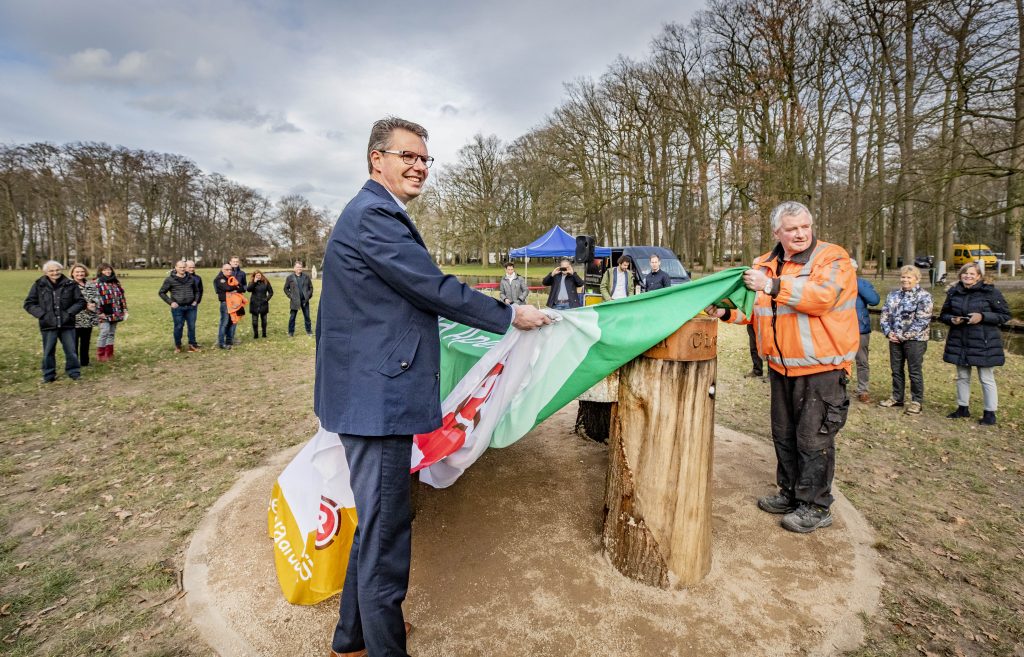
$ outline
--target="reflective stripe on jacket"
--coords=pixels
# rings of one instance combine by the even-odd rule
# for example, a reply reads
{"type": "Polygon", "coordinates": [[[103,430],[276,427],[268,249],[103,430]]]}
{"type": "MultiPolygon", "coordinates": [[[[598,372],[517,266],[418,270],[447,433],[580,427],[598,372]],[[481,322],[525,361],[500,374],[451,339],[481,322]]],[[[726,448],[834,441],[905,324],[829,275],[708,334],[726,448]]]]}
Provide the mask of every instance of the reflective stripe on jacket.
{"type": "Polygon", "coordinates": [[[848,373],[859,346],[859,333],[856,309],[857,289],[856,275],[847,252],[841,246],[819,241],[815,238],[808,249],[785,261],[781,245],[756,259],[753,266],[773,279],[772,294],[758,291],[753,309],[754,318],[747,318],[741,310],[731,311],[728,321],[739,324],[753,323],[759,352],[774,370],[788,376],[802,376],[830,370],[843,369],[848,373]]]}

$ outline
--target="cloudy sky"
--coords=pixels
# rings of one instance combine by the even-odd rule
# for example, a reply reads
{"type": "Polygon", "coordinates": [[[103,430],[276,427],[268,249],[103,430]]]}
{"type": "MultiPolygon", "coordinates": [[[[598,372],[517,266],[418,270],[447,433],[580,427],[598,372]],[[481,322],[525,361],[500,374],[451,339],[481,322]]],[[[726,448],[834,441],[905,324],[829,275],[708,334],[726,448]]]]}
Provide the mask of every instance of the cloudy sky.
{"type": "Polygon", "coordinates": [[[666,22],[687,22],[700,0],[642,0],[622,1],[542,0],[395,2],[387,0],[222,0],[212,1],[0,0],[0,140],[6,143],[92,141],[186,155],[207,171],[216,171],[276,198],[287,193],[300,192],[317,205],[339,211],[366,178],[365,149],[370,123],[389,113],[422,123],[431,132],[430,151],[442,165],[477,132],[511,140],[536,125],[561,102],[565,81],[600,75],[618,54],[640,59],[647,54],[650,41],[666,22]]]}

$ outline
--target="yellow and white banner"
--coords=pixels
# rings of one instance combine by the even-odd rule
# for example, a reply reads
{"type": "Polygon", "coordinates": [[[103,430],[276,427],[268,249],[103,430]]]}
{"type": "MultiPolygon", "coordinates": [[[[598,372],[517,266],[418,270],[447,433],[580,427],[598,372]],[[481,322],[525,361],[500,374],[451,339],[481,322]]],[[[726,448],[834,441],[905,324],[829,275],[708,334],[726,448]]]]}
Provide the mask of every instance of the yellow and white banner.
{"type": "Polygon", "coordinates": [[[344,449],[337,434],[328,432],[320,427],[317,433],[283,471],[274,485],[268,511],[268,533],[273,540],[276,572],[284,596],[290,603],[306,605],[315,604],[339,592],[343,585],[357,518],[344,449]]]}

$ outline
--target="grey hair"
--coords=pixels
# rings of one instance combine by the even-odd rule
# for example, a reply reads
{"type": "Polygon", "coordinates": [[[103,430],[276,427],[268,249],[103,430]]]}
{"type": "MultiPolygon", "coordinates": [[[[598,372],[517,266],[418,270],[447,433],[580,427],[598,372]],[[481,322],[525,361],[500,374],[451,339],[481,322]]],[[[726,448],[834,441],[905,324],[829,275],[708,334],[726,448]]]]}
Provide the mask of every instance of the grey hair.
{"type": "Polygon", "coordinates": [[[851,266],[852,266],[854,270],[858,270],[859,266],[857,260],[853,258],[850,258],[851,266]]]}
{"type": "Polygon", "coordinates": [[[395,130],[402,129],[413,133],[425,141],[429,138],[427,131],[422,125],[393,116],[389,116],[375,122],[372,126],[368,144],[367,155],[368,172],[372,173],[373,169],[370,157],[372,151],[380,151],[389,149],[392,135],[395,130]]]}
{"type": "Polygon", "coordinates": [[[47,260],[42,266],[42,271],[45,273],[50,267],[55,266],[62,270],[64,269],[64,265],[58,261],[54,260],[47,260]]]}
{"type": "Polygon", "coordinates": [[[773,232],[779,229],[781,225],[781,221],[784,216],[794,216],[805,213],[813,220],[810,210],[803,204],[797,201],[784,201],[774,208],[770,216],[772,229],[773,232]]]}

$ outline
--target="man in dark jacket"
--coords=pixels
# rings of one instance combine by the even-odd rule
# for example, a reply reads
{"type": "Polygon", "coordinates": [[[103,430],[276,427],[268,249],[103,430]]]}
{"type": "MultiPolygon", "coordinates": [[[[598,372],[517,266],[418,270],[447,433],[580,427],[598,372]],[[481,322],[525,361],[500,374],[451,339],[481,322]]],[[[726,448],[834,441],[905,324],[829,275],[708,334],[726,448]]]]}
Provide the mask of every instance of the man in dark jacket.
{"type": "Polygon", "coordinates": [[[533,306],[505,304],[471,289],[437,268],[404,205],[421,194],[432,159],[427,154],[425,128],[394,117],[375,122],[368,143],[367,162],[371,178],[345,208],[328,241],[316,331],[316,372],[313,408],[324,430],[339,434],[348,464],[358,523],[350,553],[331,654],[407,656],[402,606],[408,587],[411,548],[410,459],[414,434],[429,432],[441,426],[439,315],[487,331],[502,334],[512,325],[525,331],[551,321],[533,306]]]}
{"type": "Polygon", "coordinates": [[[63,265],[55,261],[48,261],[43,266],[44,275],[37,280],[30,289],[23,306],[27,312],[38,319],[43,342],[43,355],[41,363],[43,382],[50,383],[56,379],[56,362],[55,353],[57,340],[61,343],[65,358],[65,373],[73,380],[80,379],[80,362],[76,354],[75,335],[75,315],[86,308],[86,300],[75,282],[63,275],[63,265]]]}
{"type": "Polygon", "coordinates": [[[232,273],[232,268],[229,263],[225,263],[213,281],[215,291],[220,302],[220,321],[218,333],[218,348],[225,349],[230,349],[234,343],[236,324],[232,322],[227,307],[226,298],[227,292],[244,292],[245,288],[237,280],[232,273]]]}
{"type": "Polygon", "coordinates": [[[583,304],[577,291],[585,282],[575,273],[570,259],[562,258],[559,265],[543,279],[542,284],[550,287],[549,295],[547,306],[554,309],[561,310],[579,307],[583,304]]]}
{"type": "Polygon", "coordinates": [[[229,260],[232,270],[231,274],[234,276],[243,290],[247,288],[247,279],[246,274],[242,269],[240,265],[240,258],[237,256],[231,256],[229,260]]]}
{"type": "Polygon", "coordinates": [[[651,270],[644,280],[644,289],[649,292],[654,290],[666,288],[671,286],[671,279],[667,273],[660,270],[660,257],[657,255],[651,255],[650,260],[651,270]]]}
{"type": "Polygon", "coordinates": [[[301,310],[303,314],[304,324],[307,335],[312,335],[309,304],[313,293],[313,286],[310,277],[303,272],[303,264],[297,260],[294,264],[293,273],[288,275],[284,288],[284,293],[290,298],[290,314],[288,328],[288,337],[294,337],[295,324],[297,313],[301,310]]]}
{"type": "Polygon", "coordinates": [[[164,281],[158,293],[161,299],[170,306],[173,324],[173,336],[175,347],[175,353],[180,353],[182,349],[181,343],[183,326],[187,324],[189,345],[188,350],[192,352],[199,351],[196,341],[195,330],[196,308],[198,304],[194,279],[187,273],[185,260],[180,260],[175,265],[173,272],[164,281]]]}

